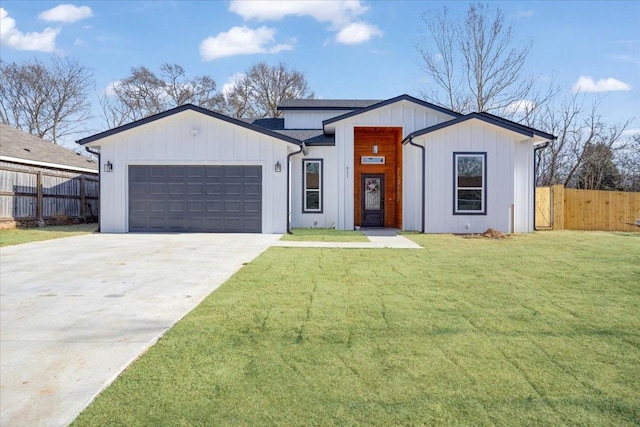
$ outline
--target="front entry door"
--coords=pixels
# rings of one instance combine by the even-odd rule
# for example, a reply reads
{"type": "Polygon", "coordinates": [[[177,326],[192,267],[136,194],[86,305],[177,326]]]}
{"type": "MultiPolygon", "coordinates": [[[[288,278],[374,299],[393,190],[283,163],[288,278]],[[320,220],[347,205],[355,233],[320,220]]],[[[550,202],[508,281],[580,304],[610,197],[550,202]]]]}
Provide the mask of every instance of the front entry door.
{"type": "Polygon", "coordinates": [[[379,174],[377,175],[362,175],[361,191],[362,216],[361,227],[384,227],[384,175],[379,174]]]}

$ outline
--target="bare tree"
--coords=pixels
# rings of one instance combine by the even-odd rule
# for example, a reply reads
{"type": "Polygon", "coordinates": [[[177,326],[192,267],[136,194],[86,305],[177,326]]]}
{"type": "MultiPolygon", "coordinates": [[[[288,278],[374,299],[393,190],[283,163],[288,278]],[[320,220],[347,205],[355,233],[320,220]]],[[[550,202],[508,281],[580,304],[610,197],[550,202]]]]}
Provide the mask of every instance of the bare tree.
{"type": "Polygon", "coordinates": [[[629,191],[640,192],[640,133],[636,133],[626,141],[625,148],[621,149],[616,152],[616,163],[622,175],[622,190],[629,191]]]}
{"type": "Polygon", "coordinates": [[[283,63],[274,66],[270,66],[263,62],[252,66],[243,77],[237,80],[226,95],[228,113],[235,117],[260,118],[270,117],[277,118],[282,114],[277,108],[281,101],[287,99],[313,98],[314,94],[310,90],[305,75],[299,71],[290,69],[283,63]]]}
{"type": "Polygon", "coordinates": [[[99,98],[104,117],[109,127],[114,127],[150,116],[184,104],[192,104],[213,110],[221,110],[225,98],[216,89],[216,84],[213,78],[206,76],[188,78],[183,67],[176,64],[163,64],[160,68],[160,76],[145,67],[139,67],[131,69],[131,75],[113,83],[106,93],[99,98]]]}
{"type": "Polygon", "coordinates": [[[602,186],[605,175],[593,175],[581,184],[580,174],[584,175],[585,165],[590,164],[595,168],[599,167],[604,168],[613,155],[624,152],[630,147],[623,138],[623,134],[630,124],[630,119],[620,125],[611,125],[606,123],[598,112],[600,103],[597,99],[589,108],[585,106],[583,94],[575,93],[571,97],[546,103],[539,113],[532,117],[529,124],[535,127],[543,129],[557,136],[556,140],[550,142],[548,147],[538,152],[537,185],[545,185],[562,184],[567,187],[578,187],[587,185],[591,188],[602,186]]]}
{"type": "Polygon", "coordinates": [[[443,7],[435,12],[423,15],[429,34],[428,38],[423,38],[416,46],[422,61],[422,68],[434,84],[421,95],[429,101],[463,113],[474,111],[497,112],[504,116],[509,114],[514,105],[526,99],[536,79],[523,77],[522,71],[531,47],[531,42],[516,42],[512,27],[506,23],[506,18],[500,8],[490,10],[488,6],[480,3],[471,3],[464,19],[451,17],[447,8],[443,7]]]}
{"type": "Polygon", "coordinates": [[[92,73],[73,59],[52,56],[47,64],[35,58],[22,64],[0,62],[0,118],[3,123],[58,144],[61,138],[79,132],[90,117],[90,107],[87,95],[94,85],[92,73]]]}

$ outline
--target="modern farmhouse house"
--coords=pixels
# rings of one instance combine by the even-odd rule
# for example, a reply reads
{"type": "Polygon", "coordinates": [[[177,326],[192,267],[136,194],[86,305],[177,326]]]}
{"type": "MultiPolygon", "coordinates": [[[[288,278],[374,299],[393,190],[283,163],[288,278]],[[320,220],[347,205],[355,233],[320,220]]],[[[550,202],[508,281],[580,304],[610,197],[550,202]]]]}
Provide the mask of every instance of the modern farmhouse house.
{"type": "Polygon", "coordinates": [[[279,106],[284,118],[256,120],[250,123],[191,105],[184,105],[154,116],[82,139],[77,142],[100,151],[101,183],[101,232],[163,231],[284,233],[290,227],[315,227],[345,229],[361,227],[385,227],[436,233],[479,233],[490,227],[505,232],[531,232],[534,225],[534,150],[544,145],[555,136],[485,113],[460,114],[406,95],[386,100],[334,100],[310,99],[285,101],[279,106]]]}

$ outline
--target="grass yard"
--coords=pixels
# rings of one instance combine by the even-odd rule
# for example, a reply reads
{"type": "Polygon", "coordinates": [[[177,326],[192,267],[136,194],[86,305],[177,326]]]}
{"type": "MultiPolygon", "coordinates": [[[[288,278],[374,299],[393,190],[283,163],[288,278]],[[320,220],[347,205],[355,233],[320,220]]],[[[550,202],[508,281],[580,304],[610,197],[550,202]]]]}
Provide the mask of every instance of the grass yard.
{"type": "Polygon", "coordinates": [[[74,426],[140,425],[155,426],[353,425],[558,426],[640,426],[640,233],[549,232],[513,236],[499,240],[442,235],[410,235],[424,250],[370,249],[270,248],[212,294],[116,380],[78,419],[74,426]]]}
{"type": "Polygon", "coordinates": [[[368,238],[358,230],[342,230],[318,228],[292,228],[292,234],[284,234],[280,240],[289,241],[312,241],[335,242],[369,242],[368,238]]]}
{"type": "Polygon", "coordinates": [[[97,230],[98,225],[94,223],[84,224],[62,226],[51,226],[32,228],[18,228],[14,229],[0,230],[0,246],[6,246],[27,243],[37,241],[47,240],[73,236],[93,233],[97,230]]]}

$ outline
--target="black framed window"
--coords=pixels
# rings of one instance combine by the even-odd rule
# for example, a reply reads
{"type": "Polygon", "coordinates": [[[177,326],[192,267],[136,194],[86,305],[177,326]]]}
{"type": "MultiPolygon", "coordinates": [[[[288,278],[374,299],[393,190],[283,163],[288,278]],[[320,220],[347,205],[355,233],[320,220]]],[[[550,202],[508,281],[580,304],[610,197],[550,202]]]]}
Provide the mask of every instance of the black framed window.
{"type": "Polygon", "coordinates": [[[454,214],[486,214],[486,152],[474,153],[468,153],[454,153],[454,214]]]}
{"type": "Polygon", "coordinates": [[[303,171],[303,212],[308,213],[317,213],[322,212],[323,192],[323,161],[320,159],[303,159],[302,167],[303,171]]]}

